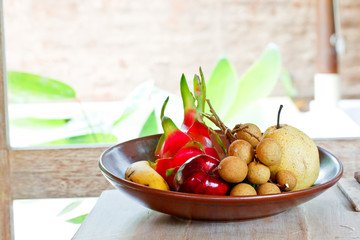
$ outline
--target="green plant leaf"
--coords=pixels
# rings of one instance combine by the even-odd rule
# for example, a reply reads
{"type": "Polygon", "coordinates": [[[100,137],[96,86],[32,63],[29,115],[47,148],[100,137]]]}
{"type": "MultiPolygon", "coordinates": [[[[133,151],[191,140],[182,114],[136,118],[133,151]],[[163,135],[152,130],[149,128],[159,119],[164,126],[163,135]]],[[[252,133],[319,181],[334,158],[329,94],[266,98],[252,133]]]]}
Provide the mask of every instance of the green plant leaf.
{"type": "Polygon", "coordinates": [[[26,117],[22,118],[10,119],[10,124],[14,126],[23,128],[40,129],[44,129],[60,127],[64,126],[71,119],[46,119],[30,117],[26,117]]]}
{"type": "Polygon", "coordinates": [[[297,89],[293,83],[293,82],[291,78],[290,73],[285,69],[283,69],[281,76],[281,81],[286,94],[288,96],[293,99],[293,98],[297,96],[298,92],[297,89]]]}
{"type": "Polygon", "coordinates": [[[80,201],[75,201],[69,204],[62,209],[57,215],[57,216],[61,216],[65,214],[70,212],[80,205],[83,202],[79,200],[80,201]]]}
{"type": "Polygon", "coordinates": [[[96,143],[101,144],[112,143],[116,143],[117,139],[113,134],[94,133],[96,134],[88,134],[77,136],[70,137],[56,140],[40,144],[36,144],[36,146],[61,145],[82,144],[94,144],[96,143]]]}
{"type": "Polygon", "coordinates": [[[157,122],[157,118],[155,112],[155,108],[150,114],[144,124],[140,132],[139,137],[145,137],[143,136],[153,135],[159,133],[157,122]]]}
{"type": "MultiPolygon", "coordinates": [[[[242,76],[238,85],[231,86],[236,89],[235,99],[232,101],[227,101],[227,104],[232,103],[230,108],[224,118],[225,122],[235,118],[244,110],[251,107],[255,103],[260,99],[268,96],[275,86],[280,74],[281,66],[281,59],[279,51],[275,44],[271,43],[267,47],[263,54],[260,57],[249,69],[246,73],[242,76]]],[[[231,93],[226,93],[226,98],[231,93]]]]}
{"type": "Polygon", "coordinates": [[[228,103],[233,103],[235,99],[236,90],[238,90],[233,86],[237,86],[239,80],[237,76],[236,71],[227,58],[221,58],[215,67],[209,79],[206,84],[206,96],[210,101],[214,109],[221,118],[225,117],[225,115],[229,110],[232,105],[228,103]]]}
{"type": "Polygon", "coordinates": [[[7,74],[8,81],[7,82],[8,90],[9,94],[10,102],[15,103],[34,103],[57,100],[72,99],[76,97],[75,91],[68,85],[62,82],[56,80],[33,74],[21,72],[12,71],[8,71],[7,74]]]}
{"type": "Polygon", "coordinates": [[[139,109],[140,105],[147,101],[148,101],[149,98],[154,88],[154,82],[152,81],[147,81],[137,87],[131,92],[129,96],[128,95],[124,101],[124,102],[126,106],[120,117],[113,123],[113,127],[117,126],[119,124],[124,120],[133,114],[139,109]]]}
{"type": "Polygon", "coordinates": [[[75,224],[80,224],[84,221],[88,214],[85,214],[81,215],[77,217],[66,220],[66,222],[72,223],[75,224]]]}

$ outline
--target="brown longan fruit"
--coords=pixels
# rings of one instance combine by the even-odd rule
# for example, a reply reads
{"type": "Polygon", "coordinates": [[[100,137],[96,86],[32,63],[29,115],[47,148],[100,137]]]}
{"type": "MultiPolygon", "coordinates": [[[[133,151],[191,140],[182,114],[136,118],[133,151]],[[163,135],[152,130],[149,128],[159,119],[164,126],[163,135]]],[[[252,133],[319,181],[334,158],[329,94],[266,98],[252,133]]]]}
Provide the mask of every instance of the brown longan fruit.
{"type": "Polygon", "coordinates": [[[266,166],[265,165],[255,161],[252,161],[248,166],[248,172],[247,177],[248,181],[252,183],[253,184],[260,185],[266,183],[270,178],[270,169],[266,166]]]}
{"type": "Polygon", "coordinates": [[[248,171],[248,167],[245,161],[237,157],[233,156],[228,156],[222,160],[218,166],[218,172],[221,178],[227,182],[232,183],[237,183],[241,182],[246,178],[248,171]]]}
{"type": "Polygon", "coordinates": [[[290,191],[294,189],[297,183],[297,179],[293,172],[286,170],[281,170],[277,172],[275,176],[276,180],[277,183],[280,188],[285,191],[290,191]]]}
{"type": "Polygon", "coordinates": [[[276,184],[267,182],[268,183],[261,184],[263,185],[258,186],[256,190],[258,195],[276,194],[281,193],[281,191],[279,187],[276,184]]]}
{"type": "Polygon", "coordinates": [[[229,147],[228,152],[229,156],[234,156],[238,157],[243,160],[248,164],[254,159],[254,154],[255,156],[254,150],[251,144],[248,142],[244,140],[240,139],[241,140],[236,140],[231,143],[229,147]]]}
{"type": "Polygon", "coordinates": [[[256,155],[258,160],[267,166],[269,166],[278,165],[281,161],[281,145],[276,140],[269,138],[263,138],[258,144],[256,148],[256,155]]]}
{"type": "Polygon", "coordinates": [[[255,148],[256,146],[259,142],[262,136],[262,133],[260,129],[254,124],[250,123],[245,123],[247,124],[240,124],[236,126],[235,127],[233,131],[237,132],[236,133],[236,138],[238,139],[242,139],[248,142],[255,148]]]}
{"type": "Polygon", "coordinates": [[[230,196],[242,196],[257,195],[257,193],[254,187],[246,183],[240,183],[236,185],[231,189],[230,196]]]}

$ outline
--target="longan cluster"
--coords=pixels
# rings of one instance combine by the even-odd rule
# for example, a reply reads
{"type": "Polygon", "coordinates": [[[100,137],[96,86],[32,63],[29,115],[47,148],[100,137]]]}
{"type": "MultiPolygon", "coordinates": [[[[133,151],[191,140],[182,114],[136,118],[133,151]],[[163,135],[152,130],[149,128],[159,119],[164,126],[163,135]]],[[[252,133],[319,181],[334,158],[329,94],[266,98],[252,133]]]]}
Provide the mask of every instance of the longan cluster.
{"type": "Polygon", "coordinates": [[[278,171],[275,176],[271,176],[271,172],[270,168],[276,169],[279,165],[281,161],[281,146],[276,140],[269,138],[262,138],[262,133],[256,125],[251,123],[237,125],[233,130],[234,131],[236,138],[230,145],[228,149],[228,156],[221,161],[218,167],[218,171],[221,178],[227,182],[234,184],[234,186],[231,190],[230,195],[233,196],[260,195],[275,194],[292,190],[296,185],[297,180],[295,176],[291,171],[283,170],[278,171]]]}

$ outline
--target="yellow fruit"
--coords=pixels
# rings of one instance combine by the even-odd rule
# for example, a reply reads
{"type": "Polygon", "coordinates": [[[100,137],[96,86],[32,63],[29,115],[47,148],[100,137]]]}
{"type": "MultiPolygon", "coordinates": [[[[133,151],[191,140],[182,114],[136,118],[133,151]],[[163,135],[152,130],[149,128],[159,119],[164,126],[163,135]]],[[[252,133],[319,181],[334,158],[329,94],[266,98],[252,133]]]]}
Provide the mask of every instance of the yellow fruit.
{"type": "Polygon", "coordinates": [[[285,124],[281,124],[279,130],[275,125],[269,128],[263,133],[263,138],[271,138],[277,140],[281,147],[281,163],[277,166],[271,166],[270,169],[273,177],[280,170],[287,170],[292,172],[296,176],[297,184],[293,190],[298,190],[307,188],[312,186],[318,177],[320,169],[320,162],[318,148],[312,139],[303,132],[294,127],[285,124]]]}
{"type": "Polygon", "coordinates": [[[143,161],[138,161],[131,164],[127,169],[125,173],[125,179],[142,185],[147,186],[158,189],[165,190],[169,190],[169,187],[167,183],[162,176],[155,171],[149,164],[148,161],[142,160],[143,161]]]}

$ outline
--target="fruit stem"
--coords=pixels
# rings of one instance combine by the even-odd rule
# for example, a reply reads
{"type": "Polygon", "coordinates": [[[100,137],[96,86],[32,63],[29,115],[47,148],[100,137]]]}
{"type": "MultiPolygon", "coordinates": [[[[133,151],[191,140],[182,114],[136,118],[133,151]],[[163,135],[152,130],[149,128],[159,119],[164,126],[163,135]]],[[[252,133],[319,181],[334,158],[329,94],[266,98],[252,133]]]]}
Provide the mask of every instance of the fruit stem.
{"type": "Polygon", "coordinates": [[[244,124],[237,124],[232,131],[233,134],[239,131],[241,131],[245,132],[251,136],[252,137],[256,139],[260,142],[261,139],[257,136],[249,131],[248,131],[245,129],[249,127],[247,126],[242,125],[244,124]]]}
{"type": "Polygon", "coordinates": [[[278,112],[277,121],[277,129],[281,128],[280,127],[280,114],[283,107],[283,105],[280,105],[278,112]]]}
{"type": "Polygon", "coordinates": [[[207,102],[209,106],[210,110],[211,114],[212,112],[212,116],[210,115],[204,114],[202,115],[206,117],[211,121],[218,127],[219,127],[223,134],[228,138],[230,142],[232,142],[237,139],[236,138],[232,133],[230,129],[221,121],[219,117],[216,113],[211,104],[209,99],[206,99],[207,102]]]}

